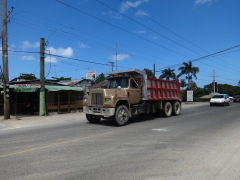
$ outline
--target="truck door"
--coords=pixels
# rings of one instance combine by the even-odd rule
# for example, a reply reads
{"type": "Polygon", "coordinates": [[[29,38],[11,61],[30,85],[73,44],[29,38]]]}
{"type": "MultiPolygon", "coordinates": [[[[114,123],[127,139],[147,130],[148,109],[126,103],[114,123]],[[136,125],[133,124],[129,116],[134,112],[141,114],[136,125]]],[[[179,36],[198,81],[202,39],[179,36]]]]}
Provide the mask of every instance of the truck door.
{"type": "Polygon", "coordinates": [[[139,86],[138,86],[136,82],[138,82],[133,80],[134,79],[130,79],[130,86],[128,90],[127,89],[128,93],[128,96],[130,104],[136,104],[140,102],[141,96],[141,90],[139,86]]]}

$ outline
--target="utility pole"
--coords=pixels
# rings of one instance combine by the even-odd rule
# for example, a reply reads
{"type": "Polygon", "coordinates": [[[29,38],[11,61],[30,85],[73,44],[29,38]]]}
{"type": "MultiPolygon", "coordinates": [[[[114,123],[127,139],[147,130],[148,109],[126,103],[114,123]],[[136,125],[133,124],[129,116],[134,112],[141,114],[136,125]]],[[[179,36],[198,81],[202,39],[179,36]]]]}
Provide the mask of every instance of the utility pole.
{"type": "Polygon", "coordinates": [[[111,65],[111,70],[113,71],[114,62],[109,62],[111,65]]]}
{"type": "Polygon", "coordinates": [[[155,78],[155,71],[156,73],[155,68],[155,63],[153,68],[154,76],[155,78]]]}
{"type": "MultiPolygon", "coordinates": [[[[3,70],[2,74],[3,80],[3,91],[4,109],[4,120],[10,119],[10,108],[9,91],[9,81],[8,64],[8,48],[7,29],[7,25],[8,21],[7,16],[7,12],[6,8],[7,8],[6,0],[2,0],[2,62],[3,70]]],[[[11,12],[10,10],[9,15],[11,12]]]]}
{"type": "Polygon", "coordinates": [[[116,72],[117,70],[117,54],[118,48],[118,44],[116,42],[116,72]]]}
{"type": "Polygon", "coordinates": [[[215,94],[215,77],[219,77],[215,75],[215,71],[213,69],[213,76],[209,76],[212,77],[213,77],[213,94],[215,94]]]}
{"type": "Polygon", "coordinates": [[[44,55],[45,49],[45,42],[44,38],[40,38],[40,83],[41,87],[40,92],[40,98],[39,111],[39,115],[42,116],[46,115],[45,98],[45,69],[44,55]]]}

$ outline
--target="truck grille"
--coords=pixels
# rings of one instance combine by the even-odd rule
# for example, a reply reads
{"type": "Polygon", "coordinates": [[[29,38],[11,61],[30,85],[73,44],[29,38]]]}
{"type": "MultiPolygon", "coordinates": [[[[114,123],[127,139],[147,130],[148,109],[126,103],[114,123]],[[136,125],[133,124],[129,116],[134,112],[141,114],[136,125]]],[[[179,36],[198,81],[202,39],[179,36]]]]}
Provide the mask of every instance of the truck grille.
{"type": "Polygon", "coordinates": [[[92,97],[91,104],[93,106],[102,106],[103,105],[102,102],[102,93],[92,93],[92,97]]]}

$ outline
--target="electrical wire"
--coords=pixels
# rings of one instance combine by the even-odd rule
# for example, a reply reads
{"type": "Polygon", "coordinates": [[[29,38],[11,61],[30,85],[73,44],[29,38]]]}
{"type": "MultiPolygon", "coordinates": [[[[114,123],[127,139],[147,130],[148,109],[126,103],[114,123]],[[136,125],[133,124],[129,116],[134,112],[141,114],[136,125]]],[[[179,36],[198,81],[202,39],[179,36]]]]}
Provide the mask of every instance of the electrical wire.
{"type": "MultiPolygon", "coordinates": [[[[143,16],[150,20],[151,21],[155,23],[161,27],[165,29],[178,37],[192,45],[196,47],[209,54],[209,52],[200,47],[195,44],[191,42],[185,38],[176,33],[165,26],[161,24],[155,20],[143,13],[136,8],[130,5],[128,4],[130,3],[124,2],[122,1],[124,0],[118,0],[121,2],[132,9],[139,13],[143,16]]],[[[227,63],[228,64],[233,66],[234,67],[236,66],[232,64],[221,59],[217,58],[218,59],[227,63]]]]}
{"type": "Polygon", "coordinates": [[[55,0],[58,2],[68,7],[84,14],[90,17],[98,20],[113,27],[114,27],[127,33],[134,36],[146,41],[156,45],[162,48],[172,52],[176,54],[180,55],[187,58],[191,58],[183,54],[168,48],[157,43],[149,40],[149,39],[144,38],[135,34],[120,27],[110,23],[101,19],[90,14],[85,12],[70,5],[65,3],[58,0],[55,0]]]}

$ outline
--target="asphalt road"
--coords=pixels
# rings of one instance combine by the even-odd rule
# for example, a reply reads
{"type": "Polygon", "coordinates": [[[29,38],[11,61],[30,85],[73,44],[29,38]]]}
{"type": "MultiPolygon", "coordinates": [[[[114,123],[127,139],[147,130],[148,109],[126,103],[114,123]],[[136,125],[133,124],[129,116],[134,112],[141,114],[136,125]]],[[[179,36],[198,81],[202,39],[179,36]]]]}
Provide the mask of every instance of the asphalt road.
{"type": "Polygon", "coordinates": [[[61,180],[78,179],[83,180],[108,179],[127,180],[125,179],[168,180],[193,180],[197,179],[236,180],[240,179],[240,173],[239,169],[240,165],[240,103],[233,103],[229,106],[221,107],[211,107],[207,104],[189,106],[183,109],[181,115],[168,118],[160,118],[144,116],[136,117],[131,119],[128,125],[121,127],[116,127],[112,121],[104,120],[96,125],[88,123],[83,115],[79,116],[79,119],[71,118],[67,121],[58,121],[62,123],[49,123],[46,125],[15,128],[2,124],[2,131],[0,128],[0,179],[14,180],[25,179],[23,180],[46,179],[61,180]]]}

